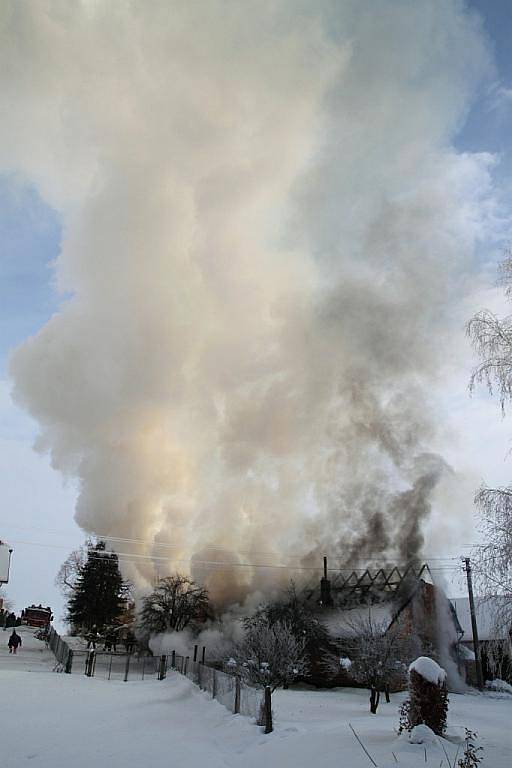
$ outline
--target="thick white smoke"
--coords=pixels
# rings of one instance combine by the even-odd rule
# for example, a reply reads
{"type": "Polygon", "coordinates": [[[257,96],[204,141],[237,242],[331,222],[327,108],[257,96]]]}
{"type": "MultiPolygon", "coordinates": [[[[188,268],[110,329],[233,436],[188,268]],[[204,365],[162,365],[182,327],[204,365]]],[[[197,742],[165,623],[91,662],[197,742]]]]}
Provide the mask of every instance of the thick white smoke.
{"type": "MultiPolygon", "coordinates": [[[[40,423],[39,449],[50,451],[55,467],[81,481],[76,518],[85,531],[145,541],[136,552],[175,560],[154,560],[159,572],[190,567],[224,602],[275,582],[277,570],[240,567],[240,563],[315,563],[325,548],[347,561],[380,553],[383,558],[409,558],[419,554],[432,491],[446,467],[431,449],[437,428],[428,397],[439,373],[449,326],[447,309],[457,298],[457,276],[466,268],[484,224],[482,198],[489,191],[489,156],[460,154],[451,146],[488,62],[478,25],[457,0],[314,2],[72,2],[17,3],[3,2],[0,73],[6,111],[0,125],[0,167],[23,174],[62,215],[65,229],[55,277],[65,296],[60,310],[35,337],[26,341],[11,358],[15,397],[40,423]],[[233,562],[227,570],[204,565],[214,559],[233,562]]],[[[137,577],[151,580],[154,566],[141,558],[137,577]]]]}

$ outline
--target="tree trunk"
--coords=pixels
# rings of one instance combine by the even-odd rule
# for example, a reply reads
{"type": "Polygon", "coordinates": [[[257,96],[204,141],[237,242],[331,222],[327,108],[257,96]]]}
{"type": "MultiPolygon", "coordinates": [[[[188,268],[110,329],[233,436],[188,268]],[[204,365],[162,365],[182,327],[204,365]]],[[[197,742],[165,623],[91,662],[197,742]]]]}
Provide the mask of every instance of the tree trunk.
{"type": "Polygon", "coordinates": [[[380,692],[373,687],[370,692],[370,711],[373,715],[377,713],[378,706],[380,698],[380,692]]]}

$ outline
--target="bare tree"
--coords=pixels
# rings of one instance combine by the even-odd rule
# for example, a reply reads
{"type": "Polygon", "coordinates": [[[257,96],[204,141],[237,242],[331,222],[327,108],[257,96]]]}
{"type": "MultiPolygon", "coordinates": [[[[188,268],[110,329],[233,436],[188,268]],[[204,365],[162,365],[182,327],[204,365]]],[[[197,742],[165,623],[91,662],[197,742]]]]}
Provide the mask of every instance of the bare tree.
{"type": "Polygon", "coordinates": [[[193,621],[206,616],[209,602],[207,589],[196,584],[189,578],[180,574],[175,575],[161,579],[151,594],[143,598],[143,606],[140,616],[140,626],[146,633],[153,633],[169,631],[181,631],[193,621]]]}
{"type": "MultiPolygon", "coordinates": [[[[510,595],[512,591],[512,485],[493,488],[482,486],[476,494],[475,501],[481,517],[480,529],[485,543],[475,553],[475,576],[483,595],[510,595]]],[[[512,315],[500,319],[487,309],[476,314],[467,324],[467,333],[480,360],[470,376],[470,388],[471,392],[479,384],[484,384],[492,395],[497,394],[503,415],[507,404],[512,400],[512,315]]],[[[493,601],[494,620],[496,631],[507,636],[512,626],[512,611],[511,600],[493,601]]],[[[508,299],[512,299],[512,251],[508,250],[500,269],[499,283],[503,285],[508,299]]]]}
{"type": "MultiPolygon", "coordinates": [[[[480,361],[471,374],[469,386],[472,392],[478,384],[484,384],[487,388],[491,395],[497,394],[503,413],[507,402],[512,399],[512,314],[501,319],[488,310],[481,310],[470,319],[466,327],[467,334],[480,361]]],[[[499,269],[499,278],[498,283],[504,287],[507,298],[512,300],[512,251],[508,250],[499,269]]]]}
{"type": "Polygon", "coordinates": [[[412,659],[412,643],[403,636],[402,630],[397,623],[390,625],[388,621],[374,621],[369,611],[368,616],[347,620],[339,629],[338,645],[348,659],[344,657],[335,659],[333,655],[327,661],[328,668],[333,673],[339,672],[340,664],[350,668],[350,674],[354,680],[368,688],[370,692],[370,712],[376,715],[381,693],[385,693],[389,702],[389,687],[399,682],[406,683],[407,675],[407,663],[412,659]]]}
{"type": "Polygon", "coordinates": [[[495,489],[491,489],[484,486],[477,493],[475,500],[481,514],[480,529],[484,537],[485,542],[479,549],[475,556],[480,575],[485,581],[488,593],[512,594],[512,487],[503,487],[495,489]]]}
{"type": "Polygon", "coordinates": [[[480,513],[480,529],[485,543],[476,549],[474,556],[474,571],[480,594],[479,600],[488,616],[493,628],[492,636],[486,645],[486,656],[492,674],[501,677],[505,656],[510,656],[509,647],[512,634],[512,552],[512,487],[504,487],[493,489],[482,487],[474,498],[480,513]]]}
{"type": "Polygon", "coordinates": [[[83,568],[87,560],[87,554],[89,550],[93,548],[94,544],[92,540],[88,539],[85,544],[70,553],[70,554],[62,564],[55,579],[55,583],[68,601],[77,588],[77,583],[83,568]]]}
{"type": "Polygon", "coordinates": [[[238,673],[249,683],[258,687],[270,686],[273,692],[277,687],[287,686],[295,679],[307,671],[305,639],[297,636],[290,624],[284,621],[270,621],[264,615],[245,621],[245,632],[243,640],[233,646],[226,664],[229,669],[238,673]]]}
{"type": "Polygon", "coordinates": [[[506,403],[512,399],[512,316],[500,319],[487,309],[477,313],[469,322],[467,326],[467,333],[477,354],[480,358],[480,362],[474,369],[470,378],[470,391],[474,391],[477,385],[484,383],[491,395],[497,394],[502,411],[505,412],[506,403]]]}
{"type": "Polygon", "coordinates": [[[0,592],[0,598],[2,599],[2,603],[1,607],[2,607],[4,611],[9,612],[13,610],[13,602],[9,599],[5,593],[0,592]]]}

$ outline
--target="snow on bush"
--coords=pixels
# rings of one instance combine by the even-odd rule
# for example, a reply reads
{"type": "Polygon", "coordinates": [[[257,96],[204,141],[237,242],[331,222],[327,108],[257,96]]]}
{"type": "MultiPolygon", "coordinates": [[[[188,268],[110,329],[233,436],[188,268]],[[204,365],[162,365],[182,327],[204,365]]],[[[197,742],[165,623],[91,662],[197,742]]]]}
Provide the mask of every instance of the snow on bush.
{"type": "Polygon", "coordinates": [[[448,697],[446,685],[446,672],[434,661],[427,657],[420,657],[409,666],[409,699],[403,702],[399,710],[400,718],[399,731],[412,731],[417,725],[427,725],[436,735],[443,735],[446,728],[446,723],[448,708],[448,697]]]}
{"type": "Polygon", "coordinates": [[[426,744],[437,743],[437,737],[435,733],[427,725],[423,724],[418,724],[411,729],[409,736],[409,742],[413,744],[426,744]]]}
{"type": "Polygon", "coordinates": [[[446,671],[438,665],[434,660],[428,657],[419,657],[409,665],[409,673],[414,670],[418,674],[430,683],[437,685],[442,685],[446,680],[446,671]]]}
{"type": "Polygon", "coordinates": [[[512,694],[512,685],[503,680],[499,679],[494,680],[485,682],[486,688],[494,691],[512,694]]]}

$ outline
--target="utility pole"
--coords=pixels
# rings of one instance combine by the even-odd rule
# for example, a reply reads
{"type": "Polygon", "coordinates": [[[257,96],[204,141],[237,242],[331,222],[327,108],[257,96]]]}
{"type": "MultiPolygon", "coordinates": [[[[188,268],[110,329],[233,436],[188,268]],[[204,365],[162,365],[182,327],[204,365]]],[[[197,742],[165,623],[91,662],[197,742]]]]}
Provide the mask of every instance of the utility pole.
{"type": "Polygon", "coordinates": [[[483,691],[483,677],[481,663],[477,624],[474,600],[471,571],[470,558],[468,557],[463,558],[465,565],[465,569],[467,580],[468,591],[471,619],[473,641],[477,678],[478,688],[483,691]]]}

